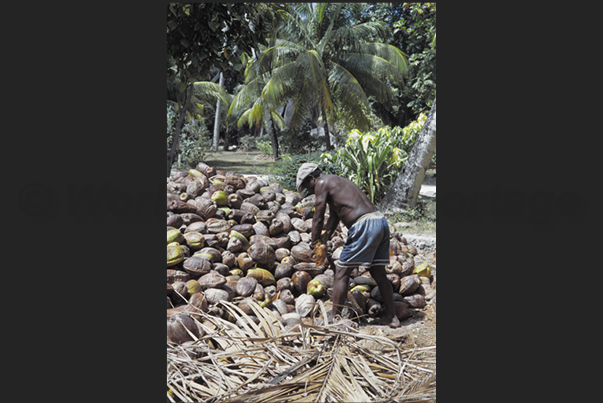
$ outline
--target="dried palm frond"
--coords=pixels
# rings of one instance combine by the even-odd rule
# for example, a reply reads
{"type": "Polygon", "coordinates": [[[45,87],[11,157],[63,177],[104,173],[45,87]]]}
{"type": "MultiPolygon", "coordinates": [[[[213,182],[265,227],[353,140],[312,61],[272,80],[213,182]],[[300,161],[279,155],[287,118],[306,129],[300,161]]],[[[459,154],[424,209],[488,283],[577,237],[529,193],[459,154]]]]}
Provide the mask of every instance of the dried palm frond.
{"type": "Polygon", "coordinates": [[[255,304],[250,305],[259,320],[259,325],[233,303],[221,302],[222,306],[237,324],[214,316],[201,314],[199,324],[206,334],[195,341],[178,345],[167,343],[167,372],[168,402],[188,401],[215,403],[244,401],[249,402],[334,402],[370,402],[374,401],[411,402],[435,401],[436,372],[435,367],[435,346],[419,348],[403,348],[401,342],[384,337],[365,334],[352,328],[326,322],[322,325],[302,324],[289,328],[283,326],[275,312],[255,304]]]}

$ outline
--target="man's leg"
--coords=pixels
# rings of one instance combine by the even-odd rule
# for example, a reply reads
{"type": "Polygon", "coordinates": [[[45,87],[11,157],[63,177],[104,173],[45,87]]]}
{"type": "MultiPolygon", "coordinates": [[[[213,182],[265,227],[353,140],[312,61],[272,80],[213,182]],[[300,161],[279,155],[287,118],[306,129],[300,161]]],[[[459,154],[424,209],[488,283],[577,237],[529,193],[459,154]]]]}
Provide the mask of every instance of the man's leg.
{"type": "Polygon", "coordinates": [[[376,266],[371,266],[369,270],[373,279],[375,280],[379,288],[379,290],[384,301],[384,312],[381,318],[372,323],[376,324],[388,325],[392,327],[396,327],[400,326],[400,322],[396,316],[393,299],[393,290],[391,284],[386,275],[385,266],[383,265],[376,266]]]}
{"type": "Polygon", "coordinates": [[[332,299],[333,307],[332,312],[333,320],[338,314],[340,316],[345,303],[349,286],[349,277],[354,268],[337,266],[334,277],[334,283],[332,295],[332,299]]]}

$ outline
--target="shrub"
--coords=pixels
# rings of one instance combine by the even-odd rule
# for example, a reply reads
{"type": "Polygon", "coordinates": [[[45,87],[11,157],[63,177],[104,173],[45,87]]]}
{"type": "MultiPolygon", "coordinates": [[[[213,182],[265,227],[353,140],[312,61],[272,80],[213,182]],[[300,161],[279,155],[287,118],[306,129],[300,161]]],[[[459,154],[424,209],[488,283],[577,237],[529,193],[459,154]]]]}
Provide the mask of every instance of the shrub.
{"type": "Polygon", "coordinates": [[[350,131],[344,146],[331,153],[323,153],[323,158],[340,167],[342,175],[353,181],[356,185],[364,191],[373,203],[379,203],[396,179],[406,160],[427,118],[426,114],[421,114],[416,121],[403,128],[386,126],[374,131],[370,131],[363,133],[357,130],[350,131]]]}

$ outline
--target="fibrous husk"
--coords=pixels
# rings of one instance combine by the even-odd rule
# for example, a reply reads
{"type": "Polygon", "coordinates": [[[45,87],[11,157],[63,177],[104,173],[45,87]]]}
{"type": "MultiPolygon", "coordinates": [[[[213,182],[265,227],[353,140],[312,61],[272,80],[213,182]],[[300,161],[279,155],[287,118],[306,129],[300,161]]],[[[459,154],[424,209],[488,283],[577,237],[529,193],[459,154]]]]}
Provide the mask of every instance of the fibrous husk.
{"type": "Polygon", "coordinates": [[[197,278],[210,272],[212,266],[211,262],[207,257],[197,256],[192,256],[184,260],[183,267],[188,274],[193,278],[197,278]]]}
{"type": "Polygon", "coordinates": [[[298,294],[306,293],[307,288],[307,284],[309,283],[312,278],[308,272],[302,271],[296,271],[291,277],[294,287],[298,294]]]}
{"type": "Polygon", "coordinates": [[[185,256],[185,250],[181,245],[173,243],[167,244],[167,267],[171,267],[176,265],[184,260],[185,256]]]}
{"type": "Polygon", "coordinates": [[[207,229],[209,232],[217,234],[222,232],[226,232],[230,230],[231,226],[226,220],[223,219],[213,218],[214,217],[207,219],[206,223],[207,227],[207,229]]]}
{"type": "Polygon", "coordinates": [[[265,242],[256,242],[250,246],[247,252],[252,259],[260,265],[264,267],[270,268],[274,267],[276,259],[275,253],[273,248],[265,242]]]}
{"type": "Polygon", "coordinates": [[[295,271],[292,264],[288,263],[281,263],[276,266],[274,274],[275,279],[280,280],[278,279],[285,278],[290,278],[291,276],[295,271]]]}
{"type": "Polygon", "coordinates": [[[185,241],[186,241],[187,246],[192,250],[197,250],[203,248],[205,240],[204,235],[198,232],[186,232],[183,236],[185,241]]]}
{"type": "Polygon", "coordinates": [[[309,315],[313,311],[316,301],[314,297],[310,295],[304,293],[297,297],[295,303],[295,308],[296,312],[301,316],[299,317],[305,317],[309,315]]]}
{"type": "Polygon", "coordinates": [[[224,276],[214,271],[210,271],[210,272],[200,277],[198,281],[203,291],[204,290],[215,288],[219,288],[226,284],[227,280],[224,276]]]}
{"type": "Polygon", "coordinates": [[[232,298],[230,293],[224,289],[220,288],[210,288],[204,291],[205,296],[209,304],[214,305],[221,301],[231,301],[232,298]]]}
{"type": "Polygon", "coordinates": [[[250,276],[248,277],[244,277],[240,279],[237,283],[236,287],[236,291],[238,295],[245,297],[251,296],[254,292],[258,282],[256,278],[250,276]]]}
{"type": "Polygon", "coordinates": [[[419,276],[415,274],[405,276],[400,279],[400,288],[398,292],[402,296],[410,295],[415,292],[421,283],[419,276]]]}
{"type": "Polygon", "coordinates": [[[217,207],[216,203],[207,198],[199,197],[196,198],[197,204],[196,214],[205,219],[206,220],[210,218],[214,217],[217,211],[217,207]]]}
{"type": "Polygon", "coordinates": [[[180,230],[178,229],[172,228],[174,229],[168,229],[167,232],[167,244],[169,244],[173,242],[180,243],[184,242],[184,237],[180,230]]]}
{"type": "Polygon", "coordinates": [[[296,261],[301,262],[312,262],[312,250],[309,244],[301,242],[291,248],[291,254],[295,259],[296,261]]]}
{"type": "Polygon", "coordinates": [[[190,316],[183,314],[175,314],[167,318],[167,335],[171,341],[177,344],[181,344],[187,341],[193,341],[201,336],[201,333],[195,322],[190,316]]]}
{"type": "Polygon", "coordinates": [[[326,288],[319,279],[312,279],[307,285],[307,294],[310,295],[314,296],[315,298],[319,298],[325,295],[326,293],[326,288]]]}
{"type": "Polygon", "coordinates": [[[183,222],[182,218],[180,214],[171,214],[173,215],[167,217],[167,226],[173,227],[174,228],[178,228],[182,226],[183,222]]]}
{"type": "Polygon", "coordinates": [[[271,285],[276,283],[274,276],[267,270],[260,268],[256,268],[247,270],[247,277],[251,277],[256,279],[258,283],[260,283],[264,287],[271,285]]]}

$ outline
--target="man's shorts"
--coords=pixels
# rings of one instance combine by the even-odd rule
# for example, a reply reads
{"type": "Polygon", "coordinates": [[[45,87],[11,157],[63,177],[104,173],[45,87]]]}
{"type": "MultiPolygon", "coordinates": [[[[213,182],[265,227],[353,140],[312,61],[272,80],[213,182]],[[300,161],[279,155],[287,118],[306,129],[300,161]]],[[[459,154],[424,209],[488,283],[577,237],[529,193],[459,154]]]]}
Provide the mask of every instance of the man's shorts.
{"type": "Polygon", "coordinates": [[[388,265],[390,260],[389,251],[389,245],[390,233],[388,224],[386,219],[382,213],[377,211],[372,213],[365,214],[358,219],[356,223],[349,228],[347,240],[343,247],[337,266],[345,268],[363,266],[388,265]]]}

